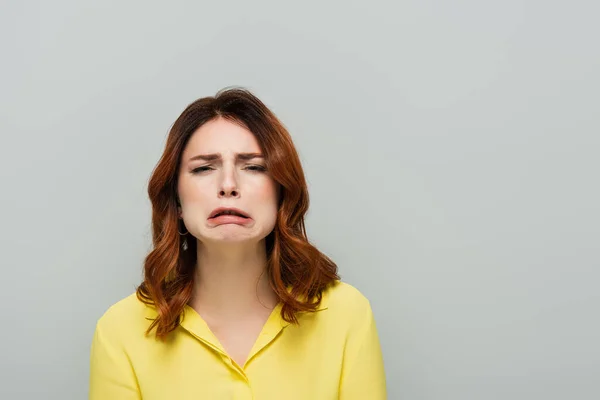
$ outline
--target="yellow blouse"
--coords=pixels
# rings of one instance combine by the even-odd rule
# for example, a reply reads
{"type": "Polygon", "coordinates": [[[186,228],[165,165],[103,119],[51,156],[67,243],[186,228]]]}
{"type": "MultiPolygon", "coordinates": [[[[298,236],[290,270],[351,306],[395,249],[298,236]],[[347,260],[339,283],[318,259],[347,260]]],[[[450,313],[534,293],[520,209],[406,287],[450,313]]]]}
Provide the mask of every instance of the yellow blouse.
{"type": "Polygon", "coordinates": [[[134,293],[110,307],[97,323],[91,347],[89,399],[94,400],[185,400],[190,399],[321,400],[336,399],[377,400],[386,399],[386,385],[383,360],[377,330],[370,303],[357,289],[343,282],[338,282],[323,293],[322,303],[317,312],[299,314],[299,325],[286,323],[280,316],[281,303],[274,309],[264,326],[243,366],[239,366],[229,356],[199,314],[189,306],[185,308],[181,325],[175,330],[167,342],[155,340],[153,333],[146,337],[145,332],[157,311],[138,300],[134,293]]]}

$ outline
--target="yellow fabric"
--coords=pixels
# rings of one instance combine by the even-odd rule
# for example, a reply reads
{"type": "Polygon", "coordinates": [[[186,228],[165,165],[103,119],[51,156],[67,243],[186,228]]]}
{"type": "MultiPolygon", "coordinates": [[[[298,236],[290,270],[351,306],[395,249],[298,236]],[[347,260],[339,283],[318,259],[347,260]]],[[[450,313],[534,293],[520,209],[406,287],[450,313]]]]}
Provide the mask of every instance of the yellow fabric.
{"type": "Polygon", "coordinates": [[[280,316],[281,304],[274,309],[256,341],[244,366],[240,366],[230,359],[220,343],[197,312],[189,306],[185,308],[182,323],[166,343],[144,334],[156,312],[138,300],[133,294],[115,304],[98,320],[91,347],[89,400],[96,400],[185,400],[189,399],[320,400],[336,399],[377,400],[386,399],[386,386],[383,361],[377,330],[370,303],[358,290],[346,283],[338,282],[325,292],[321,306],[316,313],[302,313],[299,317],[300,325],[288,324],[280,316]]]}

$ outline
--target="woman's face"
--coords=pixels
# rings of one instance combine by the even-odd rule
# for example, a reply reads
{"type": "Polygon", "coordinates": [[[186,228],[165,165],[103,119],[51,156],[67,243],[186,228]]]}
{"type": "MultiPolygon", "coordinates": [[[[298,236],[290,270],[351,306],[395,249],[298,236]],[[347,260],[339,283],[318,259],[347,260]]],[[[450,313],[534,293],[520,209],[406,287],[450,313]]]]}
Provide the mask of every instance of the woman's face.
{"type": "Polygon", "coordinates": [[[222,118],[217,118],[206,123],[193,133],[182,155],[177,189],[180,202],[180,214],[188,231],[203,243],[214,242],[233,242],[248,241],[257,242],[263,239],[273,230],[276,221],[278,200],[277,184],[266,170],[264,158],[260,157],[262,152],[254,135],[246,128],[222,118]],[[220,207],[232,207],[240,210],[250,218],[242,221],[231,218],[210,218],[213,211],[220,207]],[[252,157],[247,154],[255,154],[260,156],[252,157]]]}

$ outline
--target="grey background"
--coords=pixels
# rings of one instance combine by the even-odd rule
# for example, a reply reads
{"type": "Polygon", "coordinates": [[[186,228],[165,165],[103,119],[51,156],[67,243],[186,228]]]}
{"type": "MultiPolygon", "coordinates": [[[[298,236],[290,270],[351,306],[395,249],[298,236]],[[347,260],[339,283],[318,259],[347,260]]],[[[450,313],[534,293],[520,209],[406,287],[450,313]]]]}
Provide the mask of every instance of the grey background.
{"type": "Polygon", "coordinates": [[[109,305],[131,293],[141,277],[141,264],[150,244],[150,211],[145,185],[162,150],[169,127],[188,103],[232,84],[250,88],[270,106],[289,128],[300,152],[310,186],[311,207],[307,222],[311,240],[338,263],[343,279],[359,288],[373,303],[384,351],[390,399],[430,400],[475,399],[600,399],[599,242],[600,69],[598,3],[590,1],[448,1],[227,2],[2,1],[0,13],[1,72],[0,77],[1,262],[0,399],[84,399],[87,395],[89,346],[96,321],[109,305]]]}

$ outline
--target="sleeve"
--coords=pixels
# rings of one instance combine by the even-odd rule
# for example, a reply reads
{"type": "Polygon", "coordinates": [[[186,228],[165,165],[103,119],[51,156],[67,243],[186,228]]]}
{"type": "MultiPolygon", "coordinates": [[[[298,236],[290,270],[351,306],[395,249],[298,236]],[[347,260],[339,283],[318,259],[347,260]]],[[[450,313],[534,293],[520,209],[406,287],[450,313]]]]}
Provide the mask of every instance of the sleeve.
{"type": "Polygon", "coordinates": [[[100,320],[96,326],[91,346],[90,357],[89,400],[141,400],[141,396],[133,367],[120,341],[114,339],[104,330],[100,320]]]}
{"type": "Polygon", "coordinates": [[[365,299],[366,304],[362,305],[363,310],[359,312],[360,317],[355,324],[347,339],[341,376],[339,398],[341,400],[387,400],[386,381],[383,357],[374,316],[369,302],[365,299]]]}

